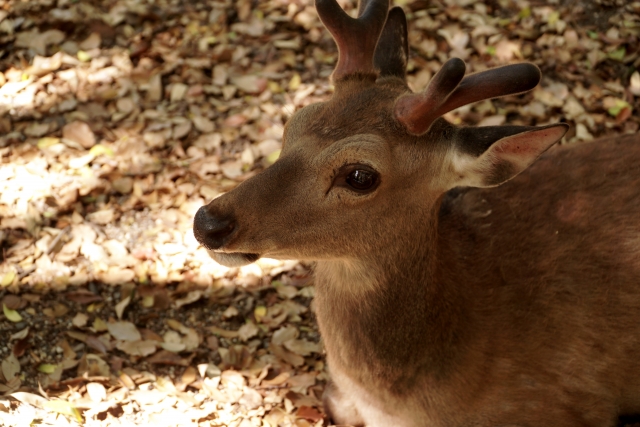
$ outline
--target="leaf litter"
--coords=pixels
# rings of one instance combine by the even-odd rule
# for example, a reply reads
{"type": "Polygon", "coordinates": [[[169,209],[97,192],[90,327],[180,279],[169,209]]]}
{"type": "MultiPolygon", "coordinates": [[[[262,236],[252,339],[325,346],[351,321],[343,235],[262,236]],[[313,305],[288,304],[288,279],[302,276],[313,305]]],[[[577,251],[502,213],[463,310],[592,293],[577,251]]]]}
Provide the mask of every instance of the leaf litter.
{"type": "MultiPolygon", "coordinates": [[[[3,308],[0,330],[8,338],[0,347],[0,418],[5,425],[39,425],[326,426],[320,398],[328,376],[312,308],[313,288],[308,266],[294,261],[259,260],[255,265],[231,269],[217,265],[196,242],[191,231],[193,214],[202,205],[273,163],[280,153],[283,125],[296,109],[327,98],[331,92],[328,80],[336,60],[336,48],[315,14],[312,0],[218,0],[196,4],[177,0],[41,1],[0,0],[0,298],[3,308]]],[[[420,91],[446,59],[454,55],[466,59],[469,73],[519,60],[532,61],[543,70],[543,82],[532,93],[465,106],[445,116],[451,122],[469,125],[539,125],[564,120],[572,127],[563,143],[579,143],[605,135],[637,132],[640,126],[640,55],[636,47],[640,36],[640,3],[636,1],[578,1],[552,6],[521,0],[482,3],[459,0],[429,3],[401,0],[410,21],[408,83],[420,91]]],[[[342,0],[341,5],[354,14],[355,0],[342,0]]]]}

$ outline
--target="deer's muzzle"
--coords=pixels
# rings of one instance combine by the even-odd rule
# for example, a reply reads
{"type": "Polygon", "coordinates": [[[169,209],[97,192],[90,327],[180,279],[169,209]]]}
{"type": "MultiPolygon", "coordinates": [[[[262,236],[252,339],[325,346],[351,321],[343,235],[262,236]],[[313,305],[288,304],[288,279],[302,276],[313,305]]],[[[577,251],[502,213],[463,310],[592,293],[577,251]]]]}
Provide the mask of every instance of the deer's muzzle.
{"type": "Polygon", "coordinates": [[[258,254],[231,252],[223,252],[225,246],[236,229],[236,222],[231,218],[219,217],[214,214],[204,205],[197,212],[194,219],[194,235],[198,241],[208,250],[210,256],[219,263],[228,267],[235,267],[245,265],[255,261],[259,258],[258,254]]]}
{"type": "Polygon", "coordinates": [[[215,216],[208,210],[206,206],[202,206],[197,212],[194,219],[194,235],[199,242],[209,250],[217,250],[224,246],[230,236],[234,231],[236,227],[234,220],[229,218],[223,218],[215,216]]]}

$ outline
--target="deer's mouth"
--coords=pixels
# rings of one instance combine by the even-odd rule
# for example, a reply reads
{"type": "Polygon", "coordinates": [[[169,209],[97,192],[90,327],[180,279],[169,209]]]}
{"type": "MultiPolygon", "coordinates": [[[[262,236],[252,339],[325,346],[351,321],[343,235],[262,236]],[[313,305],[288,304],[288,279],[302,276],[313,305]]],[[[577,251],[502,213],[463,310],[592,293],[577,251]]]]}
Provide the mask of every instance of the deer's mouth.
{"type": "Polygon", "coordinates": [[[227,267],[239,267],[250,264],[254,262],[261,257],[259,254],[250,253],[230,252],[222,252],[210,250],[206,250],[210,256],[210,257],[220,264],[227,267]]]}

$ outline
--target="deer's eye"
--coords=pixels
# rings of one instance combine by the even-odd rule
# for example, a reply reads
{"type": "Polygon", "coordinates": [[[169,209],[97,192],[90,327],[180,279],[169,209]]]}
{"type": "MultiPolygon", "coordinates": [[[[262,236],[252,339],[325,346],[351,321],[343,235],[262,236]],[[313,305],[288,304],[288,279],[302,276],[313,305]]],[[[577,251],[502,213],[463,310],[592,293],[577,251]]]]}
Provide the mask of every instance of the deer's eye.
{"type": "Polygon", "coordinates": [[[354,189],[359,191],[363,191],[371,189],[377,182],[377,178],[376,174],[370,171],[361,169],[356,169],[351,172],[347,175],[345,180],[348,185],[354,189]]]}
{"type": "Polygon", "coordinates": [[[333,185],[346,188],[354,192],[362,194],[369,193],[376,189],[379,184],[379,174],[369,166],[360,164],[353,164],[342,167],[337,176],[335,177],[333,185]]]}
{"type": "Polygon", "coordinates": [[[378,186],[380,182],[380,176],[374,169],[367,165],[359,164],[352,164],[343,166],[335,177],[333,182],[333,186],[346,188],[356,193],[365,194],[373,192],[378,186]]]}

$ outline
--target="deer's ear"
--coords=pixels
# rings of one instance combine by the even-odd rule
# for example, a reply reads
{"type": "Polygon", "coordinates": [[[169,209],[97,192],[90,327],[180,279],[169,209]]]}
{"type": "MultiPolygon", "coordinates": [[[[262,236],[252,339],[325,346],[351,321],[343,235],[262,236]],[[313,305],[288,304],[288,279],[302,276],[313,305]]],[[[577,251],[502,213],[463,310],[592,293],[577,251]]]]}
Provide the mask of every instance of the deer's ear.
{"type": "Polygon", "coordinates": [[[390,10],[384,27],[376,48],[374,56],[374,67],[380,71],[380,77],[393,76],[405,79],[406,68],[408,57],[408,48],[407,23],[405,15],[402,9],[396,6],[390,10]]]}
{"type": "Polygon", "coordinates": [[[541,154],[562,138],[568,129],[568,124],[555,124],[543,127],[529,127],[517,126],[465,128],[459,130],[458,139],[453,154],[452,167],[456,177],[452,186],[492,187],[497,186],[514,177],[531,165],[541,154]]]}

